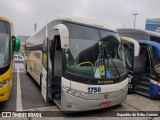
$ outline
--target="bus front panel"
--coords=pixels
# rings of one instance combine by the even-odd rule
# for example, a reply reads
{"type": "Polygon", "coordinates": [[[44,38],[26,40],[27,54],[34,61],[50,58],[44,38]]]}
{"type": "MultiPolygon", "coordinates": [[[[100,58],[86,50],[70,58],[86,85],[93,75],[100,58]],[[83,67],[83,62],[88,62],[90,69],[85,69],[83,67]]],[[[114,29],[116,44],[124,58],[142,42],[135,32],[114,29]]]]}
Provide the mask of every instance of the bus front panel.
{"type": "Polygon", "coordinates": [[[73,112],[80,111],[85,111],[97,109],[100,109],[117,105],[122,103],[125,101],[128,91],[128,78],[127,78],[123,81],[119,83],[110,85],[89,85],[70,81],[64,78],[62,78],[61,101],[61,107],[62,111],[75,111],[73,112]]]}
{"type": "Polygon", "coordinates": [[[62,84],[61,89],[61,109],[64,111],[81,111],[97,109],[112,106],[123,103],[126,98],[127,93],[128,89],[127,86],[128,84],[127,71],[121,59],[122,52],[119,48],[120,43],[120,39],[117,33],[87,26],[69,23],[65,23],[69,31],[69,44],[70,48],[65,50],[63,55],[65,59],[65,74],[61,80],[62,84]]]}

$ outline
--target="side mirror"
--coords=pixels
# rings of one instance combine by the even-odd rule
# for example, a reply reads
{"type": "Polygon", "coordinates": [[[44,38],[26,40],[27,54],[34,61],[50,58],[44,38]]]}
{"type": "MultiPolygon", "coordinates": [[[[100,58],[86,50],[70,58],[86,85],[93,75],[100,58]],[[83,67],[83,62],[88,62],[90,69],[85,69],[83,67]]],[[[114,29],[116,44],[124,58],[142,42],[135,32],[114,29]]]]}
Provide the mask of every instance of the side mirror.
{"type": "Polygon", "coordinates": [[[19,52],[20,50],[20,38],[18,37],[13,36],[12,38],[14,46],[14,50],[15,52],[19,52]]]}
{"type": "Polygon", "coordinates": [[[69,33],[68,29],[65,25],[61,24],[59,24],[54,27],[53,28],[54,30],[58,30],[60,35],[61,43],[61,48],[65,49],[69,49],[69,33]]]}
{"type": "Polygon", "coordinates": [[[146,60],[144,56],[140,55],[141,56],[135,56],[134,59],[134,72],[140,73],[144,71],[144,67],[145,67],[146,60]]]}
{"type": "Polygon", "coordinates": [[[155,66],[154,69],[156,73],[160,73],[160,64],[159,64],[155,66]]]}

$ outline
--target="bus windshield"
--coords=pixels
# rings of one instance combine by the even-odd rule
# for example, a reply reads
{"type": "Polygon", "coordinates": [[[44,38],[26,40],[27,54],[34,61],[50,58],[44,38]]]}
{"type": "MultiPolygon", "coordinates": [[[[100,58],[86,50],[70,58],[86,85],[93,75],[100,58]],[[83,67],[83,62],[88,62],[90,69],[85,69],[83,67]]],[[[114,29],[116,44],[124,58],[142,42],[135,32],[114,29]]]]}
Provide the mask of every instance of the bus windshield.
{"type": "Polygon", "coordinates": [[[9,29],[10,31],[9,27],[9,23],[2,21],[0,21],[0,68],[4,67],[8,64],[10,59],[9,54],[9,44],[10,36],[9,33],[10,33],[9,29]]]}
{"type": "Polygon", "coordinates": [[[67,72],[77,75],[85,77],[94,78],[105,78],[103,79],[109,78],[107,79],[118,77],[125,74],[126,72],[126,68],[125,70],[124,64],[120,59],[119,55],[121,55],[120,51],[119,50],[119,41],[118,34],[116,33],[111,32],[89,27],[79,25],[67,23],[68,31],[69,29],[70,42],[70,46],[69,50],[66,50],[66,68],[67,72]]]}

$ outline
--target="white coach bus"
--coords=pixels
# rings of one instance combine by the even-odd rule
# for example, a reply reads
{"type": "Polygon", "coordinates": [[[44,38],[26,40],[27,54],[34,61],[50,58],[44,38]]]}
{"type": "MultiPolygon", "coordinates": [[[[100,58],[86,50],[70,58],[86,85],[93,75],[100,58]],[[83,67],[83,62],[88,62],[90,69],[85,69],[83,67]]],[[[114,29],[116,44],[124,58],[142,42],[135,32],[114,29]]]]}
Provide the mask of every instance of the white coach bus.
{"type": "Polygon", "coordinates": [[[50,22],[34,35],[27,40],[26,45],[26,53],[28,57],[25,63],[27,74],[30,74],[34,79],[40,86],[42,95],[46,101],[53,101],[59,106],[62,111],[85,111],[104,108],[120,104],[125,101],[127,95],[128,89],[128,82],[127,71],[123,61],[120,56],[124,53],[119,49],[120,47],[120,43],[121,41],[117,31],[101,23],[86,19],[77,17],[71,17],[59,16],[50,21],[50,22]]]}

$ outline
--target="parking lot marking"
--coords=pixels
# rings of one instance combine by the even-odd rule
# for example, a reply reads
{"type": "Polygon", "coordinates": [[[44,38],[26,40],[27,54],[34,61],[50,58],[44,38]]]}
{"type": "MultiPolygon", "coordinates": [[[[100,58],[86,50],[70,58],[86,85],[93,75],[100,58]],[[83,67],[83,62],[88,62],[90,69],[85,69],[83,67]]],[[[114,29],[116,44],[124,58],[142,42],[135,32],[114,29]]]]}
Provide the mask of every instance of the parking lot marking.
{"type": "MultiPolygon", "coordinates": [[[[24,71],[19,71],[19,73],[27,73],[24,71]]],[[[18,73],[18,71],[13,71],[16,73],[18,73]]]]}
{"type": "Polygon", "coordinates": [[[137,110],[138,111],[144,112],[142,110],[138,109],[138,108],[131,105],[125,102],[123,103],[137,110]]]}
{"type": "Polygon", "coordinates": [[[19,67],[17,67],[17,95],[16,108],[17,111],[22,111],[22,102],[21,91],[20,80],[19,67]]]}
{"type": "Polygon", "coordinates": [[[28,109],[22,110],[25,111],[29,111],[40,110],[40,109],[44,111],[45,109],[49,109],[52,108],[54,112],[55,111],[60,111],[60,109],[56,106],[51,106],[47,107],[42,107],[38,108],[28,109]]]}

